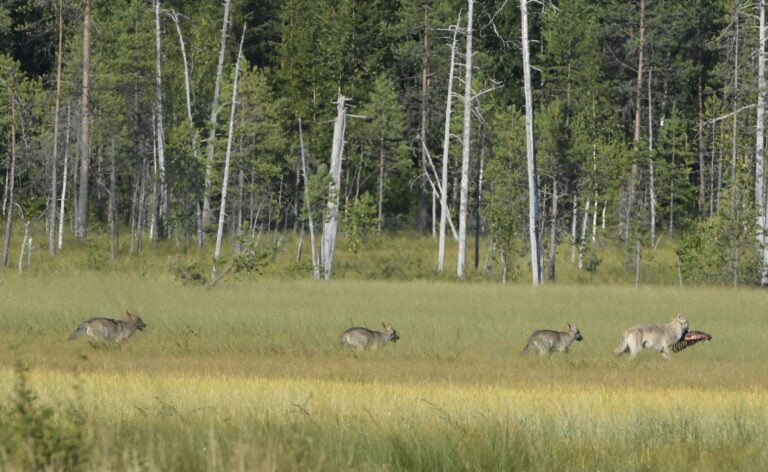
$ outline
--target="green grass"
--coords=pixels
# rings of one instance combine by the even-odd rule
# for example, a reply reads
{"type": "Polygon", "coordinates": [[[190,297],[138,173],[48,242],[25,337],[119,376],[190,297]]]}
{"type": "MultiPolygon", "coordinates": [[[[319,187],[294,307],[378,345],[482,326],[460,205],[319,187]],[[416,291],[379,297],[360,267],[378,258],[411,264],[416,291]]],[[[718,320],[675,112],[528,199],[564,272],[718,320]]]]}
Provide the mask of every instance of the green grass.
{"type": "MultiPolygon", "coordinates": [[[[141,277],[112,271],[59,275],[18,275],[7,272],[0,274],[0,404],[11,405],[15,363],[30,365],[29,384],[38,396],[37,403],[54,408],[57,425],[79,418],[89,452],[84,470],[508,470],[623,470],[689,468],[701,470],[764,470],[768,465],[768,375],[764,292],[747,289],[569,285],[532,288],[527,286],[429,281],[396,282],[345,280],[322,283],[304,280],[230,280],[211,289],[178,283],[165,271],[141,277]],[[645,352],[634,362],[610,354],[624,328],[637,322],[664,323],[679,311],[687,315],[693,328],[711,333],[714,340],[686,349],[665,363],[657,353],[645,352]],[[127,310],[139,311],[149,327],[118,348],[93,348],[85,339],[65,340],[81,320],[93,316],[120,317],[127,310]],[[565,329],[566,321],[577,324],[585,338],[570,354],[543,358],[518,355],[532,329],[565,329]],[[351,325],[378,326],[383,320],[394,324],[402,339],[376,353],[343,352],[337,344],[340,332],[351,325]]],[[[0,459],[11,469],[19,458],[8,451],[0,459]]],[[[5,414],[0,429],[14,427],[5,414]]]]}

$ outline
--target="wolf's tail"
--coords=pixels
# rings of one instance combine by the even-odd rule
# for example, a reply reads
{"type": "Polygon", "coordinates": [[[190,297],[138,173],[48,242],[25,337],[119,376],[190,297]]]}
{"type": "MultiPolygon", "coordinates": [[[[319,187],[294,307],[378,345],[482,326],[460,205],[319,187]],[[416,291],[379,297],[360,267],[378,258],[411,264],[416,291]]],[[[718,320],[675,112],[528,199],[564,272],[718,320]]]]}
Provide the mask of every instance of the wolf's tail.
{"type": "Polygon", "coordinates": [[[528,342],[526,345],[523,349],[519,354],[523,355],[523,354],[527,353],[532,344],[530,338],[528,342]]]}
{"type": "Polygon", "coordinates": [[[77,338],[81,335],[85,333],[87,327],[86,323],[81,323],[73,333],[69,335],[68,340],[73,340],[77,338]]]}

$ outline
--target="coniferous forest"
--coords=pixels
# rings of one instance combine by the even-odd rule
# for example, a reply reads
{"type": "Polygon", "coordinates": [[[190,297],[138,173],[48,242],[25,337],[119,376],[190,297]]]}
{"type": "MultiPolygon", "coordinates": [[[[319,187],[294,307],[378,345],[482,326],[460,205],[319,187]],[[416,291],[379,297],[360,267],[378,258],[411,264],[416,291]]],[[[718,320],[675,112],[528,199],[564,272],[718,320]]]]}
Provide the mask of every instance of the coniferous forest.
{"type": "Polygon", "coordinates": [[[179,248],[211,248],[215,260],[234,257],[246,265],[256,237],[264,231],[300,235],[312,249],[312,270],[317,278],[330,278],[337,233],[346,235],[348,247],[365,234],[411,232],[434,236],[437,271],[443,271],[446,240],[459,248],[458,278],[462,278],[474,237],[482,238],[502,266],[524,253],[535,283],[554,278],[557,247],[571,252],[585,271],[595,264],[594,248],[606,244],[621,249],[628,273],[640,267],[642,255],[664,241],[673,245],[682,279],[703,282],[768,285],[768,251],[765,247],[766,199],[764,167],[765,51],[764,3],[735,0],[556,0],[542,2],[427,0],[416,1],[300,0],[0,0],[0,183],[2,187],[3,265],[10,266],[29,233],[53,256],[98,235],[111,242],[111,257],[129,257],[165,240],[179,248]]]}

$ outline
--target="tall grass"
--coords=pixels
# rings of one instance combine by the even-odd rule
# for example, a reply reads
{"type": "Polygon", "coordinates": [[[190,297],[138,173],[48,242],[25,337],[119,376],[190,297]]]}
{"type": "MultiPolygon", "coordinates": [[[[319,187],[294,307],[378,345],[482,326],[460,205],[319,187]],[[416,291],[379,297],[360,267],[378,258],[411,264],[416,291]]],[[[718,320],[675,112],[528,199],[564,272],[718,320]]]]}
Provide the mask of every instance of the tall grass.
{"type": "MultiPolygon", "coordinates": [[[[684,466],[704,470],[760,470],[768,466],[766,423],[768,419],[768,375],[764,294],[758,290],[564,285],[539,287],[434,282],[300,281],[230,281],[213,289],[183,285],[166,275],[142,277],[109,272],[75,277],[2,275],[0,318],[0,374],[0,402],[13,396],[13,366],[18,360],[30,366],[29,383],[40,403],[62,411],[78,411],[90,455],[85,468],[97,470],[354,470],[368,468],[420,470],[525,470],[667,469],[684,466]],[[692,327],[712,333],[713,340],[684,350],[665,363],[657,353],[645,352],[634,362],[610,354],[624,328],[637,322],[664,323],[679,311],[687,315],[692,327]],[[93,316],[121,317],[126,310],[138,310],[149,327],[118,348],[92,347],[85,339],[65,340],[81,320],[93,316]],[[585,338],[570,354],[543,358],[518,355],[532,329],[565,329],[566,321],[577,324],[585,338]],[[337,336],[350,325],[378,326],[383,320],[393,324],[402,340],[379,351],[359,353],[340,350],[337,336]]],[[[0,455],[12,467],[14,456],[0,455]]]]}

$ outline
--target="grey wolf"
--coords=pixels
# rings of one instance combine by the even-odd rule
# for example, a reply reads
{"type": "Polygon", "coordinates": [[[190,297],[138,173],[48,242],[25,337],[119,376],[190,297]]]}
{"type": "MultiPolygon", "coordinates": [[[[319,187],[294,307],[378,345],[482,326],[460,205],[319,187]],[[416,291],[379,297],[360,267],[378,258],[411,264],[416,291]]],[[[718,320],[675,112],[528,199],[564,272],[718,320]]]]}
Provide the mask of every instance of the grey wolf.
{"type": "Polygon", "coordinates": [[[130,312],[126,312],[126,320],[116,320],[108,318],[92,318],[80,324],[74,332],[69,336],[69,340],[77,339],[80,335],[85,334],[98,341],[123,342],[132,336],[136,330],[142,330],[147,326],[139,316],[130,312]]]}
{"type": "Polygon", "coordinates": [[[397,342],[400,338],[397,332],[388,323],[382,323],[382,327],[383,331],[375,331],[361,327],[353,327],[348,329],[343,332],[340,339],[342,346],[354,347],[358,350],[375,350],[384,346],[390,341],[397,342]]]}
{"type": "Polygon", "coordinates": [[[619,344],[614,350],[614,354],[619,355],[625,352],[629,351],[629,358],[634,359],[643,348],[659,351],[664,360],[668,359],[673,345],[682,338],[689,328],[688,321],[682,314],[679,314],[668,323],[663,325],[638,325],[628,328],[623,334],[619,344]]]}
{"type": "Polygon", "coordinates": [[[536,348],[541,356],[555,352],[570,352],[570,347],[574,341],[581,341],[584,339],[579,330],[574,324],[567,323],[568,331],[564,332],[549,330],[538,330],[533,332],[530,336],[527,344],[521,352],[522,355],[527,352],[532,347],[536,348]]]}

